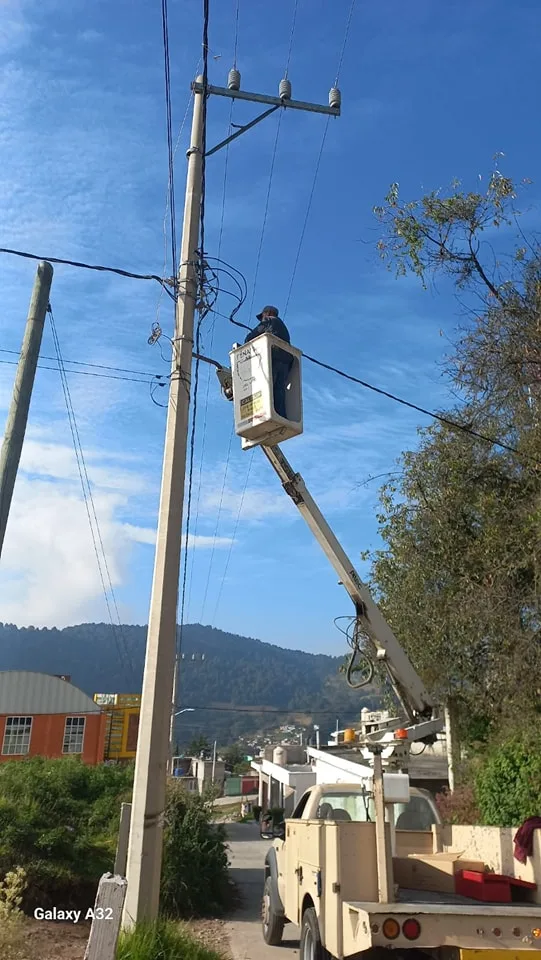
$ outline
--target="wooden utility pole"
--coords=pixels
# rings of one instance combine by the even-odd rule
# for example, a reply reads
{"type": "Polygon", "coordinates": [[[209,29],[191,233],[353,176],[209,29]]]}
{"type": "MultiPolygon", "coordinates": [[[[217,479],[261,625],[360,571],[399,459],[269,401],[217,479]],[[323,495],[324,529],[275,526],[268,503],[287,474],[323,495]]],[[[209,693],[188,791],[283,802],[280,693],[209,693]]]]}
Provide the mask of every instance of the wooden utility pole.
{"type": "Polygon", "coordinates": [[[8,415],[0,457],[0,556],[2,551],[14,488],[24,440],[36,371],[48,305],[53,274],[53,267],[48,261],[40,261],[38,266],[29,309],[19,362],[17,368],[11,403],[8,415]]]}
{"type": "Polygon", "coordinates": [[[182,534],[183,501],[187,444],[195,310],[198,290],[198,250],[202,171],[203,91],[194,92],[194,105],[188,166],[173,349],[155,560],[150,609],[131,815],[130,832],[126,873],[128,882],[123,919],[124,926],[129,927],[141,920],[154,920],[158,915],[171,709],[176,657],[176,626],[182,534]]]}

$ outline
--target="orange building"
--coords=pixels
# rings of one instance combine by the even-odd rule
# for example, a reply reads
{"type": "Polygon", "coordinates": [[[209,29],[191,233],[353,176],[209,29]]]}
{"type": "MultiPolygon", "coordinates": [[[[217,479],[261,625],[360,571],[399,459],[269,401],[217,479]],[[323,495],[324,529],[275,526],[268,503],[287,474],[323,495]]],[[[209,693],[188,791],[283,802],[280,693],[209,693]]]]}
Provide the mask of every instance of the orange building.
{"type": "Polygon", "coordinates": [[[66,678],[28,671],[2,671],[0,675],[0,761],[19,760],[33,756],[60,758],[64,756],[79,756],[84,763],[95,764],[103,762],[107,719],[99,705],[66,678]]]}

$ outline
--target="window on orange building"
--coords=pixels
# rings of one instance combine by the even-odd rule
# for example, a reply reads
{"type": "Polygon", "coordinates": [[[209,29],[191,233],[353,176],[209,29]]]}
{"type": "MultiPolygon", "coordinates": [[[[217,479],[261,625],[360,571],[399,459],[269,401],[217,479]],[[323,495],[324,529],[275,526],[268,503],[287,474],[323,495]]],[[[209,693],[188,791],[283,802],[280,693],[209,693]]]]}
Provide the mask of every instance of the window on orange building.
{"type": "Polygon", "coordinates": [[[65,723],[63,746],[63,754],[79,754],[83,752],[83,747],[85,724],[85,717],[67,717],[65,723]]]}
{"type": "Polygon", "coordinates": [[[7,717],[6,721],[2,751],[2,755],[26,755],[29,751],[32,723],[32,717],[7,717]]]}

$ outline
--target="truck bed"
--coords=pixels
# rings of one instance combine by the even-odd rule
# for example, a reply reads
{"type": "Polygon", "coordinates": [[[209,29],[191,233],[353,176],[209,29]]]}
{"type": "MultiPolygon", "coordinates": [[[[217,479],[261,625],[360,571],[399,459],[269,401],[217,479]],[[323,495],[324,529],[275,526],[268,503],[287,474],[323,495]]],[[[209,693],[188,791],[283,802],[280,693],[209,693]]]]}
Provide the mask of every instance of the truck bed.
{"type": "Polygon", "coordinates": [[[350,907],[372,913],[410,913],[412,904],[422,908],[420,912],[428,914],[445,913],[466,916],[477,915],[481,913],[487,917],[495,916],[510,917],[530,916],[534,915],[541,917],[541,905],[533,903],[513,903],[509,904],[487,903],[475,900],[456,894],[405,889],[400,888],[396,902],[388,903],[366,902],[354,901],[349,903],[350,907]]]}

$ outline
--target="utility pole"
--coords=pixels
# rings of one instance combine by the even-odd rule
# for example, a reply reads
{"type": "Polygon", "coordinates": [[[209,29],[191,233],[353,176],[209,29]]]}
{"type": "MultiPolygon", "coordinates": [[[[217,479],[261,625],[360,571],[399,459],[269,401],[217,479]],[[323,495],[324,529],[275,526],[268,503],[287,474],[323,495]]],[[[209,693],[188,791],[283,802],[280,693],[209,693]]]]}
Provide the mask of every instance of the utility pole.
{"type": "Polygon", "coordinates": [[[215,778],[216,763],[217,755],[217,742],[215,739],[213,746],[213,753],[212,770],[212,774],[211,778],[212,780],[212,784],[214,784],[215,778]]]}
{"type": "Polygon", "coordinates": [[[211,86],[200,75],[193,84],[194,107],[188,165],[171,380],[170,386],[158,526],[133,793],[127,866],[127,894],[124,906],[123,925],[129,927],[142,920],[154,920],[158,913],[167,771],[176,657],[176,619],[182,538],[181,533],[186,459],[195,309],[198,298],[199,257],[197,253],[202,182],[203,98],[215,95],[267,105],[268,109],[204,153],[208,158],[279,109],[301,110],[338,117],[340,113],[340,91],[334,87],[329,92],[329,106],[291,100],[291,82],[284,78],[279,85],[278,98],[240,90],[241,75],[235,68],[229,71],[227,88],[211,86]]]}
{"type": "Polygon", "coordinates": [[[155,560],[152,588],[134,782],[127,867],[128,885],[123,917],[124,926],[129,927],[142,920],[154,920],[158,914],[171,708],[176,658],[176,638],[183,509],[195,312],[198,292],[198,257],[199,225],[202,179],[203,86],[195,94],[188,165],[172,360],[155,560]]]}
{"type": "Polygon", "coordinates": [[[48,306],[53,274],[53,267],[48,261],[40,261],[38,265],[25,330],[2,447],[0,454],[0,556],[2,551],[14,488],[24,440],[37,365],[48,306]]]}

